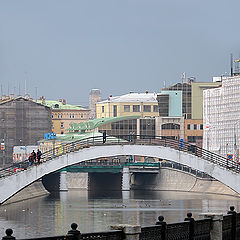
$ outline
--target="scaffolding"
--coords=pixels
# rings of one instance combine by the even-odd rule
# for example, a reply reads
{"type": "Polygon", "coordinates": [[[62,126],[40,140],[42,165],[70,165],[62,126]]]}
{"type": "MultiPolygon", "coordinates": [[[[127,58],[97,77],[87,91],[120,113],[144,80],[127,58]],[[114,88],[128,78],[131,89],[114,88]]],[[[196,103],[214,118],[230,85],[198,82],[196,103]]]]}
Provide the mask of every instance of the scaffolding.
{"type": "Polygon", "coordinates": [[[218,88],[212,89],[204,90],[203,107],[203,147],[218,154],[225,156],[229,154],[233,155],[235,160],[239,160],[238,154],[239,150],[240,130],[240,88],[240,75],[223,77],[222,78],[222,86],[218,88]]]}

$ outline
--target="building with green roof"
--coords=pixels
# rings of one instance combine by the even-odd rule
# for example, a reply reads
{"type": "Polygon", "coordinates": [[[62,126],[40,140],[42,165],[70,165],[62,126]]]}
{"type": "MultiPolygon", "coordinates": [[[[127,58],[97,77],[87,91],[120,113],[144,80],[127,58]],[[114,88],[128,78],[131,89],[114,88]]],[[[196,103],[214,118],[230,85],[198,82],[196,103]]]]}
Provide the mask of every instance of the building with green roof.
{"type": "Polygon", "coordinates": [[[47,100],[43,97],[42,97],[36,102],[51,108],[52,112],[52,132],[56,133],[57,134],[62,134],[66,133],[68,128],[69,128],[70,123],[76,123],[76,124],[81,122],[88,121],[89,117],[89,109],[86,108],[78,105],[67,104],[65,99],[61,99],[57,101],[53,100],[47,100]]]}

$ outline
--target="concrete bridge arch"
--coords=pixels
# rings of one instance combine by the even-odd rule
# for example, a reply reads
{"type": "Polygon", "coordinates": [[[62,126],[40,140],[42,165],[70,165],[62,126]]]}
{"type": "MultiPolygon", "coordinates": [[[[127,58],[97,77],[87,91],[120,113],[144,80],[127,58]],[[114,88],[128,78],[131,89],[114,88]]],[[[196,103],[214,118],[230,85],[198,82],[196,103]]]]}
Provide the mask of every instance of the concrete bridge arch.
{"type": "Polygon", "coordinates": [[[118,144],[106,145],[92,146],[88,148],[84,148],[74,152],[70,152],[54,158],[39,165],[31,167],[24,171],[21,171],[7,177],[0,178],[0,203],[2,203],[32,183],[46,175],[66,167],[85,161],[98,158],[123,155],[135,155],[165,159],[182,164],[206,173],[212,177],[226,185],[240,194],[240,174],[232,171],[224,167],[192,154],[169,147],[153,145],[144,145],[132,144],[130,145],[118,144]]]}

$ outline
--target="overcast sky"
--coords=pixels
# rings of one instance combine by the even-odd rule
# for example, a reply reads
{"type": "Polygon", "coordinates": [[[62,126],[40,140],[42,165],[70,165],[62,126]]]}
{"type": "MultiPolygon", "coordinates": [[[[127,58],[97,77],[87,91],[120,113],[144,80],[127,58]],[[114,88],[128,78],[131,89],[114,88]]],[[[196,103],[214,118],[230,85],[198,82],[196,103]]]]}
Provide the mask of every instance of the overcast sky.
{"type": "Polygon", "coordinates": [[[229,73],[229,56],[232,52],[237,59],[240,55],[240,22],[239,18],[240,0],[200,0],[103,0],[0,0],[0,81],[4,94],[13,93],[19,94],[19,84],[21,94],[24,94],[24,83],[27,79],[27,90],[35,99],[36,93],[36,87],[38,97],[43,95],[48,99],[66,98],[69,103],[88,105],[89,92],[91,88],[98,88],[102,91],[103,99],[111,95],[125,94],[130,91],[143,92],[147,90],[158,93],[165,84],[169,85],[181,80],[182,73],[186,72],[188,77],[195,76],[198,81],[211,81],[213,76],[229,73]]]}

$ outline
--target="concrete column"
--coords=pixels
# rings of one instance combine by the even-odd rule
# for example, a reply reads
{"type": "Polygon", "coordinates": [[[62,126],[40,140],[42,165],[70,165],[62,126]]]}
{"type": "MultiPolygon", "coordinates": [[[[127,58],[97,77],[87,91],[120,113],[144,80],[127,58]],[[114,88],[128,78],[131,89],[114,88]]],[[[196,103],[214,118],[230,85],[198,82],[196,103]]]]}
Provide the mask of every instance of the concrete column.
{"type": "Polygon", "coordinates": [[[122,180],[122,190],[125,191],[129,191],[130,189],[130,176],[129,167],[123,167],[122,180]]]}
{"type": "Polygon", "coordinates": [[[58,190],[63,191],[68,191],[67,178],[67,171],[65,170],[66,171],[61,171],[60,176],[60,189],[58,190]]]}
{"type": "Polygon", "coordinates": [[[137,119],[137,134],[136,132],[137,136],[137,139],[141,138],[139,137],[140,133],[140,119],[137,119]]]}
{"type": "Polygon", "coordinates": [[[125,236],[125,240],[139,240],[140,235],[141,231],[141,226],[137,225],[133,225],[119,224],[121,225],[111,226],[110,229],[113,230],[122,230],[124,232],[125,236]]]}
{"type": "Polygon", "coordinates": [[[155,120],[155,136],[161,136],[161,128],[160,117],[156,117],[155,120]]]}
{"type": "Polygon", "coordinates": [[[215,213],[203,213],[199,214],[199,219],[210,218],[212,219],[212,228],[210,234],[210,236],[211,240],[222,240],[222,232],[223,218],[223,214],[215,213]]]}

